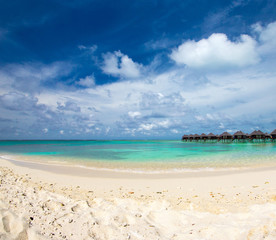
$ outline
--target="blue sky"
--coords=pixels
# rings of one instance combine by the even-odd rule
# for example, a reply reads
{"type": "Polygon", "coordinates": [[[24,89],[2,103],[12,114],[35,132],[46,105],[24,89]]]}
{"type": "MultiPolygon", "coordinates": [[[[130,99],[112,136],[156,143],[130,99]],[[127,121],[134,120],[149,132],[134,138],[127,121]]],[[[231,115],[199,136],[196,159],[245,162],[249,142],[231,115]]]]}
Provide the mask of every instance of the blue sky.
{"type": "Polygon", "coordinates": [[[268,133],[276,128],[276,17],[275,13],[276,1],[249,0],[245,1],[215,1],[145,0],[133,1],[88,0],[76,1],[54,0],[40,1],[1,1],[0,16],[0,139],[179,139],[183,134],[198,133],[219,133],[226,131],[233,133],[238,129],[249,133],[258,128],[268,133]]]}

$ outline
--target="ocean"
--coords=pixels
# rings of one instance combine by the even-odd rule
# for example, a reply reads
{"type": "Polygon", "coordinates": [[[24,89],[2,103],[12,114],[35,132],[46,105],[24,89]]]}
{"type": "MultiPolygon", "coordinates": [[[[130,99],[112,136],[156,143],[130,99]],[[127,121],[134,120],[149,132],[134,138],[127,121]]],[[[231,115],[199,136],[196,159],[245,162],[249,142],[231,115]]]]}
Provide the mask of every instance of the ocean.
{"type": "Polygon", "coordinates": [[[147,140],[127,141],[82,141],[73,140],[69,141],[0,141],[0,156],[6,158],[24,160],[43,163],[49,163],[61,165],[73,165],[81,167],[107,169],[113,169],[125,171],[149,171],[153,172],[172,171],[207,171],[219,169],[225,169],[263,167],[276,166],[276,143],[266,142],[268,143],[221,143],[217,142],[213,143],[188,142],[176,141],[147,140]]]}

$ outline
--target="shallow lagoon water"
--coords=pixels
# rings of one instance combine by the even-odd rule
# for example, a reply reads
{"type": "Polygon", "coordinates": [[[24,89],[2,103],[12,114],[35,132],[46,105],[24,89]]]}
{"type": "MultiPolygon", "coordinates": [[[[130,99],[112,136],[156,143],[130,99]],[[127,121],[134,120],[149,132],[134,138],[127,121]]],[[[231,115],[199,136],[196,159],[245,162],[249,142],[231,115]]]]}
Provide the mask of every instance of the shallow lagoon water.
{"type": "Polygon", "coordinates": [[[267,166],[276,166],[276,143],[266,142],[268,143],[221,143],[217,142],[213,143],[209,143],[173,141],[158,141],[153,141],[0,141],[0,148],[1,156],[7,155],[11,155],[21,159],[58,164],[71,164],[80,166],[100,168],[153,170],[155,171],[172,169],[181,171],[186,169],[206,169],[237,168],[267,166]]]}

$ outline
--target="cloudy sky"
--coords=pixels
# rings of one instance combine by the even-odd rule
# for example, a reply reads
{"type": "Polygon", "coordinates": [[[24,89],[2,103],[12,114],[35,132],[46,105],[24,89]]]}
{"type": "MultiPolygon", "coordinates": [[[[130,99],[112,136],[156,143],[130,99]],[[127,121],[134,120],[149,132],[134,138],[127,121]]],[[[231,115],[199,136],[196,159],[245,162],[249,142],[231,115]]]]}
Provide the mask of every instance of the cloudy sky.
{"type": "Polygon", "coordinates": [[[198,133],[221,133],[225,131],[233,132],[237,130],[248,132],[259,129],[269,133],[276,128],[276,0],[265,0],[206,1],[200,0],[116,0],[42,0],[38,1],[24,0],[0,1],[0,139],[179,139],[183,134],[198,133]]]}

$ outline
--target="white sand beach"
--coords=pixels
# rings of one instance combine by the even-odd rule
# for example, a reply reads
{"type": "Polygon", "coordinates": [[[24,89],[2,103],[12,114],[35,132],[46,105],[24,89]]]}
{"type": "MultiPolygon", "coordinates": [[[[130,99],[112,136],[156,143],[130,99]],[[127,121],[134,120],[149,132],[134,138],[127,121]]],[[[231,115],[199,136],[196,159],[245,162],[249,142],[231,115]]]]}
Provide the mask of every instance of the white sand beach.
{"type": "Polygon", "coordinates": [[[0,174],[1,178],[0,193],[0,239],[147,239],[226,239],[276,239],[276,168],[265,168],[246,170],[183,173],[167,174],[144,174],[124,173],[108,171],[99,171],[66,166],[58,166],[7,160],[2,158],[0,162],[0,174]]]}

